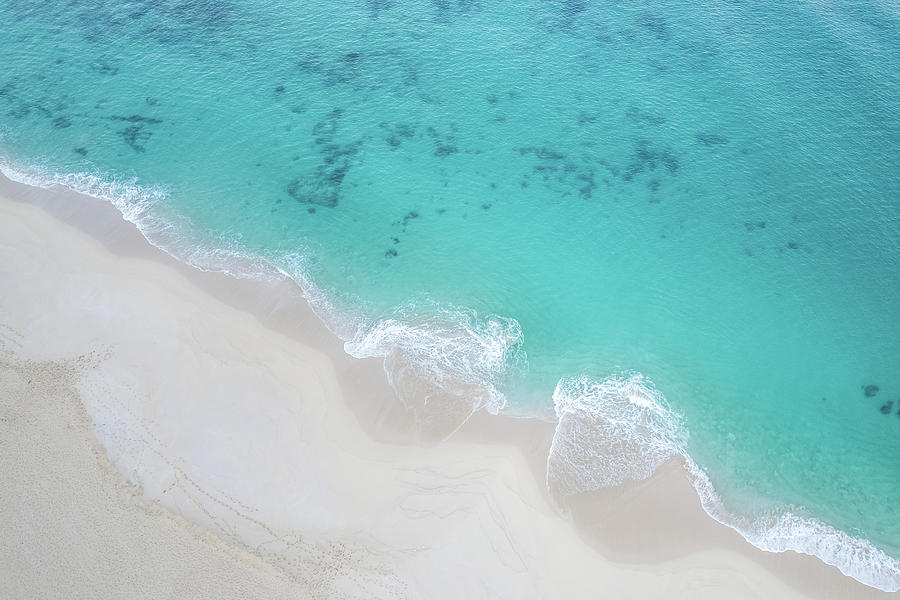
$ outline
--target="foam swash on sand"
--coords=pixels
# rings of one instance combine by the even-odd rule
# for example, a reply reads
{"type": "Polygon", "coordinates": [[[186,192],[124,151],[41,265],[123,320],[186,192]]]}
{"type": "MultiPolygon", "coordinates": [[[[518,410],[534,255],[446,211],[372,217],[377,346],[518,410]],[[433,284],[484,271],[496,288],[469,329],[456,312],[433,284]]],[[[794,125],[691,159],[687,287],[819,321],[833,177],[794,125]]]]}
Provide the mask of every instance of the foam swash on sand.
{"type": "Polygon", "coordinates": [[[883,3],[771,4],[676,3],[364,1],[345,3],[269,0],[196,3],[93,0],[76,5],[0,1],[4,58],[0,63],[0,168],[12,179],[38,186],[62,185],[112,202],[153,243],[189,265],[251,279],[292,278],[351,356],[384,358],[386,375],[428,444],[446,439],[478,410],[559,421],[546,472],[550,494],[564,508],[567,496],[646,477],[671,456],[683,456],[706,511],[762,549],[807,552],[879,590],[900,590],[900,217],[900,54],[897,10],[883,3]]]}

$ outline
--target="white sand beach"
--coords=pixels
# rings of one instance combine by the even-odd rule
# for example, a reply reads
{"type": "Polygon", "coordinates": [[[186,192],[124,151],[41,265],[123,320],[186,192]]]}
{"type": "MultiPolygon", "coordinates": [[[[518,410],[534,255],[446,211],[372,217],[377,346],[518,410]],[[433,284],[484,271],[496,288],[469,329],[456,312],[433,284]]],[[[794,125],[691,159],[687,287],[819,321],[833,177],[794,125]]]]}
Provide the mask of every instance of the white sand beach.
{"type": "Polygon", "coordinates": [[[554,508],[545,489],[545,464],[555,424],[478,414],[448,441],[424,447],[415,444],[406,411],[395,401],[378,359],[353,360],[313,313],[292,281],[269,284],[194,270],[152,246],[111,205],[70,192],[31,188],[4,179],[0,185],[0,466],[0,598],[873,598],[894,596],[864,586],[811,556],[761,551],[705,514],[678,461],[671,461],[645,482],[579,498],[569,519],[554,508]]]}

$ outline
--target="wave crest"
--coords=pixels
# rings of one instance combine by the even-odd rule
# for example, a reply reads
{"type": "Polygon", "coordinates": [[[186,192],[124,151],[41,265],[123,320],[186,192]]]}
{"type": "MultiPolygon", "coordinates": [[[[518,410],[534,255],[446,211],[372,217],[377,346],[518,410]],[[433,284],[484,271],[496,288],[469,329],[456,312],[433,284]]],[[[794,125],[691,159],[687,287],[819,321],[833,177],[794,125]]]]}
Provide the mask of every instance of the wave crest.
{"type": "Polygon", "coordinates": [[[453,433],[476,411],[484,409],[495,415],[506,405],[506,398],[499,386],[508,372],[524,364],[523,334],[519,323],[514,319],[493,315],[480,317],[472,310],[425,307],[430,310],[411,304],[367,327],[361,328],[354,337],[345,343],[345,351],[356,358],[383,357],[385,372],[399,399],[413,413],[419,434],[434,439],[444,439],[453,433]]]}
{"type": "Polygon", "coordinates": [[[889,556],[866,540],[851,535],[815,519],[798,515],[793,507],[768,515],[748,517],[735,514],[728,510],[703,469],[692,460],[686,449],[688,434],[681,417],[671,409],[663,395],[641,374],[632,374],[624,377],[615,376],[599,381],[586,377],[571,378],[560,381],[553,395],[558,422],[547,463],[547,483],[549,495],[563,508],[568,496],[620,485],[629,479],[637,481],[648,478],[660,465],[673,456],[682,455],[688,476],[699,496],[703,509],[715,520],[735,530],[757,548],[772,552],[794,551],[815,556],[861,583],[888,592],[900,591],[900,561],[889,556]]]}
{"type": "Polygon", "coordinates": [[[552,497],[560,504],[567,496],[622,484],[628,479],[641,480],[650,476],[661,464],[674,455],[683,453],[686,434],[680,418],[647,378],[638,373],[624,377],[613,376],[600,382],[584,376],[559,381],[553,396],[556,414],[559,419],[547,463],[547,485],[552,497]]]}
{"type": "MultiPolygon", "coordinates": [[[[86,172],[63,174],[39,167],[21,168],[0,156],[0,171],[12,180],[35,187],[52,188],[59,186],[109,202],[153,244],[185,263],[203,270],[220,271],[239,278],[289,278],[298,284],[314,311],[345,343],[345,351],[358,358],[383,356],[386,373],[401,400],[415,415],[421,430],[443,440],[454,432],[475,412],[483,408],[497,414],[507,402],[499,387],[503,378],[526,361],[521,327],[515,319],[490,315],[480,319],[475,312],[461,309],[435,309],[432,317],[422,317],[413,304],[371,325],[361,327],[359,319],[339,315],[326,292],[316,287],[306,275],[304,252],[281,257],[278,264],[245,251],[224,239],[200,244],[189,223],[175,213],[157,214],[167,195],[165,189],[137,184],[137,179],[109,178],[86,172]]],[[[664,396],[641,374],[631,374],[598,381],[585,376],[560,380],[553,395],[558,423],[547,462],[547,485],[552,499],[561,503],[566,497],[649,477],[667,459],[680,454],[705,511],[717,521],[736,530],[755,547],[772,552],[791,550],[817,557],[864,584],[889,592],[900,591],[900,562],[867,542],[819,521],[789,511],[751,519],[729,513],[705,472],[686,454],[687,431],[680,416],[670,408],[664,396]]]]}
{"type": "Polygon", "coordinates": [[[685,465],[690,479],[700,498],[702,507],[715,520],[735,530],[754,546],[765,551],[782,552],[789,550],[815,556],[827,564],[838,568],[843,574],[869,586],[888,592],[900,591],[900,560],[891,557],[864,539],[853,536],[813,518],[801,516],[789,510],[781,513],[751,518],[742,517],[729,512],[703,469],[685,455],[685,465]]]}

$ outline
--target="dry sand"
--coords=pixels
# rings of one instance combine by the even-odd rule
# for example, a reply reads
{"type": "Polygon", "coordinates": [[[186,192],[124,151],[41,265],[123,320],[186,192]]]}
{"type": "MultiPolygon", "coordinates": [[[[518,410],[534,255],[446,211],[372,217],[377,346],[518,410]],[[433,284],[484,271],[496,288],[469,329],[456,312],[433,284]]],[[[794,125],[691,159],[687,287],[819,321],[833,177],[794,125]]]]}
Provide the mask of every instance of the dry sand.
{"type": "Polygon", "coordinates": [[[544,463],[553,433],[553,424],[477,415],[451,440],[432,447],[413,446],[408,413],[394,401],[377,360],[352,360],[313,314],[290,281],[268,285],[192,270],[150,245],[110,205],[72,193],[37,190],[6,181],[0,185],[0,408],[3,490],[0,494],[0,596],[14,598],[296,597],[301,598],[861,598],[888,596],[861,585],[809,556],[761,552],[704,513],[680,466],[673,460],[648,481],[578,499],[570,520],[551,507],[544,484],[544,463]]]}

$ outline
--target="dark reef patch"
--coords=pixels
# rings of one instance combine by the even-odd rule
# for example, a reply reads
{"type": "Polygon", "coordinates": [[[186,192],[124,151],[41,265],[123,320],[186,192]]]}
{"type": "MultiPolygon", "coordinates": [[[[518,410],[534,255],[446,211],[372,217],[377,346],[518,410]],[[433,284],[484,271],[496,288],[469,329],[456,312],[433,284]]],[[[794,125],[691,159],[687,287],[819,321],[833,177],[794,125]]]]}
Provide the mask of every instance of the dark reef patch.
{"type": "Polygon", "coordinates": [[[647,139],[640,139],[635,142],[634,150],[622,176],[624,181],[629,182],[633,180],[636,175],[646,171],[655,171],[658,167],[662,167],[671,175],[675,175],[679,168],[679,162],[674,153],[668,148],[656,149],[647,139]]]}
{"type": "Polygon", "coordinates": [[[162,120],[150,117],[146,117],[136,114],[127,116],[112,115],[106,118],[112,120],[133,123],[158,124],[162,123],[162,120]]]}
{"type": "Polygon", "coordinates": [[[586,170],[588,171],[578,173],[576,177],[581,184],[579,188],[579,193],[582,198],[587,199],[591,198],[596,187],[596,183],[593,170],[586,170]]]}
{"type": "Polygon", "coordinates": [[[626,117],[633,122],[638,123],[643,123],[656,126],[666,123],[667,119],[664,117],[642,109],[636,105],[632,104],[626,112],[626,117]]]}
{"type": "Polygon", "coordinates": [[[760,229],[766,229],[766,221],[745,221],[744,225],[747,231],[754,231],[760,229]]]}
{"type": "Polygon", "coordinates": [[[881,406],[879,410],[880,410],[881,414],[886,415],[890,414],[893,408],[894,402],[893,400],[889,400],[881,406]]]}
{"type": "Polygon", "coordinates": [[[312,131],[314,146],[321,160],[312,173],[293,178],[287,185],[287,193],[298,202],[332,208],[338,205],[344,180],[351,168],[351,163],[362,144],[362,139],[349,143],[340,143],[337,139],[339,123],[344,114],[342,109],[336,107],[326,117],[315,124],[312,131]]]}
{"type": "Polygon", "coordinates": [[[879,386],[873,384],[869,384],[862,387],[864,393],[867,398],[875,397],[878,393],[880,389],[879,386]]]}
{"type": "Polygon", "coordinates": [[[588,3],[584,0],[550,0],[549,5],[553,16],[552,21],[548,28],[552,31],[559,30],[570,32],[576,29],[579,23],[589,8],[588,3]]]}
{"type": "Polygon", "coordinates": [[[729,142],[728,138],[719,135],[706,132],[699,132],[694,135],[697,142],[707,147],[722,145],[726,144],[729,142]]]}
{"type": "Polygon", "coordinates": [[[801,248],[800,244],[792,241],[787,244],[788,249],[797,250],[801,248]]]}
{"type": "Polygon", "coordinates": [[[332,208],[338,205],[339,199],[339,193],[333,186],[329,186],[327,179],[323,179],[320,172],[311,176],[300,178],[295,178],[288,183],[287,191],[290,196],[302,204],[315,204],[321,206],[332,208]]]}
{"type": "Polygon", "coordinates": [[[329,87],[344,85],[349,85],[356,89],[360,89],[366,81],[375,81],[371,79],[366,80],[364,76],[366,72],[364,67],[368,57],[360,51],[345,52],[341,54],[334,54],[312,51],[301,53],[296,65],[302,73],[318,77],[324,86],[329,87]]]}
{"type": "Polygon", "coordinates": [[[82,147],[78,147],[73,149],[73,152],[80,155],[81,156],[85,156],[88,154],[88,150],[86,148],[82,147]]]}
{"type": "Polygon", "coordinates": [[[12,97],[16,86],[14,81],[10,80],[3,84],[0,88],[0,98],[4,99],[8,99],[12,97]]]}
{"type": "Polygon", "coordinates": [[[141,43],[153,42],[164,45],[179,44],[196,44],[200,46],[207,46],[225,40],[238,5],[230,0],[131,0],[126,4],[115,2],[72,2],[68,15],[81,28],[84,38],[94,43],[103,44],[112,39],[132,39],[141,43]]]}
{"type": "Polygon", "coordinates": [[[52,120],[53,127],[58,129],[67,128],[71,126],[71,122],[67,117],[61,116],[56,118],[52,120]]]}
{"type": "Polygon", "coordinates": [[[104,75],[113,76],[117,74],[119,70],[118,67],[104,59],[100,59],[90,64],[90,69],[97,73],[104,75]]]}
{"type": "Polygon", "coordinates": [[[297,60],[296,65],[300,71],[306,74],[320,74],[326,69],[326,61],[319,53],[313,52],[306,52],[297,60]]]}
{"type": "Polygon", "coordinates": [[[649,13],[645,13],[636,19],[636,24],[653,35],[653,37],[660,41],[668,41],[671,37],[667,23],[663,17],[649,13]]]}
{"type": "Polygon", "coordinates": [[[381,13],[390,10],[393,6],[393,0],[366,0],[366,4],[369,11],[370,18],[377,19],[381,13]]]}
{"type": "Polygon", "coordinates": [[[435,10],[437,20],[441,22],[448,22],[454,15],[465,16],[472,11],[475,6],[475,0],[455,0],[455,2],[451,0],[432,0],[432,4],[435,10]]]}
{"type": "MultiPolygon", "coordinates": [[[[576,193],[583,199],[590,199],[597,185],[594,167],[589,156],[570,157],[563,153],[545,146],[527,146],[518,148],[519,155],[533,157],[536,161],[531,168],[532,173],[538,175],[543,183],[562,197],[568,196],[576,193]]],[[[529,174],[526,174],[520,184],[522,188],[528,187],[529,174]]]]}
{"type": "Polygon", "coordinates": [[[145,146],[153,133],[145,130],[143,125],[134,125],[118,131],[117,132],[130,147],[137,152],[143,153],[146,149],[145,146]]]}
{"type": "Polygon", "coordinates": [[[393,149],[399,148],[405,141],[414,137],[416,130],[416,126],[403,123],[390,124],[386,122],[382,122],[379,127],[386,132],[385,140],[389,146],[393,149]]]}
{"type": "MultiPolygon", "coordinates": [[[[448,156],[459,153],[459,149],[456,143],[456,139],[454,134],[442,134],[432,127],[428,127],[427,132],[428,136],[432,139],[434,146],[434,156],[441,158],[445,158],[448,156]]],[[[451,125],[451,129],[455,130],[455,126],[451,125]]]]}
{"type": "Polygon", "coordinates": [[[405,228],[411,220],[418,219],[420,215],[417,210],[412,210],[405,216],[403,218],[400,222],[401,226],[405,228]]]}
{"type": "Polygon", "coordinates": [[[392,258],[398,256],[398,251],[394,248],[390,248],[385,251],[385,257],[390,258],[392,258]]]}
{"type": "Polygon", "coordinates": [[[519,148],[519,153],[522,155],[533,155],[538,159],[544,161],[555,161],[562,160],[566,158],[565,154],[554,151],[546,147],[537,147],[529,146],[519,148]]]}

